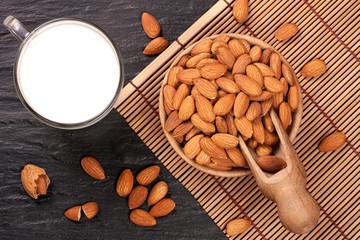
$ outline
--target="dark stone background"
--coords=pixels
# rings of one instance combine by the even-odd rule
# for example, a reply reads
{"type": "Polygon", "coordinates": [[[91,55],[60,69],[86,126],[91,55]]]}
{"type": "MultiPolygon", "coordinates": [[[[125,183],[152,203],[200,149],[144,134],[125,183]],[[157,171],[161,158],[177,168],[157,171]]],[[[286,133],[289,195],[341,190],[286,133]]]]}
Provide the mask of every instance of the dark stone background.
{"type": "MultiPolygon", "coordinates": [[[[118,113],[114,110],[101,122],[89,128],[73,131],[58,130],[47,126],[39,122],[28,113],[17,98],[12,77],[12,65],[19,44],[4,27],[0,27],[0,178],[0,239],[226,239],[223,234],[189,192],[178,182],[171,175],[141,141],[118,113]],[[160,176],[157,181],[161,179],[168,183],[170,190],[169,194],[177,204],[175,211],[168,216],[157,219],[158,223],[154,228],[139,227],[131,223],[128,218],[127,200],[118,196],[115,191],[115,184],[120,173],[125,168],[131,168],[134,174],[153,163],[162,167],[160,176]],[[49,191],[49,197],[37,201],[28,196],[21,185],[20,172],[26,163],[35,164],[45,169],[52,182],[49,191]],[[68,208],[89,201],[96,201],[101,209],[99,213],[93,220],[88,220],[84,217],[80,224],[71,221],[64,217],[64,211],[68,208]],[[85,155],[91,155],[99,160],[106,172],[107,179],[103,181],[96,181],[83,172],[80,165],[80,158],[85,155]]],[[[23,22],[28,29],[32,29],[44,22],[59,17],[74,17],[83,18],[99,25],[113,38],[118,45],[125,61],[125,83],[135,76],[156,57],[143,56],[142,51],[149,39],[142,30],[140,19],[143,10],[153,14],[162,26],[162,35],[171,42],[185,30],[214,4],[217,0],[177,0],[173,1],[159,0],[142,1],[138,0],[40,0],[1,0],[0,5],[0,20],[11,14],[23,22]]]]}

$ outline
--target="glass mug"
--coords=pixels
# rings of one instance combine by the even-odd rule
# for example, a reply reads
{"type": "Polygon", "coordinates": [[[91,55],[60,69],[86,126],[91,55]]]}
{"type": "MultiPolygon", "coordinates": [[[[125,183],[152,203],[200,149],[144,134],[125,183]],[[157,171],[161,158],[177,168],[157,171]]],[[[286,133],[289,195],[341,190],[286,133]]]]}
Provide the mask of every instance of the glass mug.
{"type": "Polygon", "coordinates": [[[15,18],[10,16],[5,19],[4,24],[8,29],[21,43],[14,63],[13,76],[17,93],[22,103],[29,112],[42,122],[53,127],[64,129],[79,129],[92,125],[104,118],[112,109],[120,93],[124,80],[124,70],[122,57],[116,45],[102,29],[94,24],[83,20],[71,18],[62,18],[49,21],[41,25],[34,30],[30,32],[15,18]]]}

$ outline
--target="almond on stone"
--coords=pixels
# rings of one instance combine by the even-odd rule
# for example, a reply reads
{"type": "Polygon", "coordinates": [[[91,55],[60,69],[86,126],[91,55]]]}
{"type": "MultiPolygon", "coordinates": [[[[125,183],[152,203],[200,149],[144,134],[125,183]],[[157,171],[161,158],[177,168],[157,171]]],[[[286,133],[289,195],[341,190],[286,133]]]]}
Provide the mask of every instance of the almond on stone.
{"type": "Polygon", "coordinates": [[[188,120],[195,111],[195,105],[193,96],[189,95],[182,101],[179,111],[179,119],[183,121],[184,121],[188,120]]]}
{"type": "Polygon", "coordinates": [[[140,185],[136,187],[135,187],[131,192],[128,199],[128,205],[129,209],[134,209],[140,207],[145,201],[147,197],[148,193],[148,191],[146,187],[140,185]]]}
{"type": "Polygon", "coordinates": [[[23,186],[25,190],[32,198],[37,199],[39,195],[45,195],[47,192],[48,185],[50,184],[50,180],[48,176],[46,174],[45,170],[37,166],[30,164],[26,164],[24,168],[21,173],[21,179],[23,186]]]}
{"type": "Polygon", "coordinates": [[[214,42],[210,39],[209,39],[202,41],[194,46],[191,51],[191,55],[194,56],[203,53],[211,53],[211,47],[213,43],[214,42]]]}
{"type": "Polygon", "coordinates": [[[230,48],[220,47],[216,49],[216,55],[219,62],[227,66],[228,70],[230,70],[232,69],[236,59],[235,58],[231,51],[228,49],[230,48]]]}
{"type": "Polygon", "coordinates": [[[202,135],[197,135],[190,139],[185,145],[183,151],[184,149],[184,153],[189,159],[193,159],[200,153],[201,149],[200,144],[200,140],[205,136],[201,134],[202,135]]]}
{"type": "Polygon", "coordinates": [[[167,215],[174,210],[176,205],[174,201],[170,198],[165,198],[161,200],[152,207],[149,212],[150,214],[151,215],[155,217],[161,217],[167,215]]]}
{"type": "Polygon", "coordinates": [[[73,207],[67,210],[64,214],[67,218],[74,221],[79,222],[81,217],[81,206],[76,206],[74,207],[73,207]]]}
{"type": "Polygon", "coordinates": [[[125,169],[121,174],[118,179],[116,186],[116,191],[118,195],[122,197],[127,197],[125,196],[129,195],[132,190],[134,181],[132,172],[128,169],[125,169]]]}
{"type": "Polygon", "coordinates": [[[160,53],[167,48],[169,44],[167,40],[165,38],[161,37],[156,37],[158,38],[153,39],[145,48],[143,52],[146,55],[155,55],[160,53]]]}
{"type": "Polygon", "coordinates": [[[151,38],[155,38],[159,36],[161,30],[160,25],[158,22],[151,14],[144,12],[141,19],[143,28],[146,34],[151,38]]]}
{"type": "Polygon", "coordinates": [[[94,158],[89,156],[85,156],[87,157],[83,157],[81,161],[81,165],[83,169],[87,174],[96,179],[100,180],[104,180],[105,178],[105,173],[99,162],[94,158]]]}
{"type": "Polygon", "coordinates": [[[163,181],[159,181],[161,182],[156,183],[151,190],[148,196],[148,200],[147,201],[149,206],[150,206],[155,204],[165,197],[168,192],[168,185],[163,181]]]}
{"type": "Polygon", "coordinates": [[[85,215],[88,219],[92,219],[95,215],[96,216],[99,211],[99,208],[96,202],[89,202],[87,203],[82,205],[81,208],[85,215]]]}
{"type": "Polygon", "coordinates": [[[155,218],[146,211],[142,209],[134,209],[130,214],[130,221],[137,225],[142,226],[152,226],[156,225],[156,221],[155,218]]]}
{"type": "Polygon", "coordinates": [[[219,116],[223,116],[230,112],[233,107],[233,106],[235,99],[235,94],[227,94],[219,99],[214,106],[213,110],[214,114],[219,116]]]}
{"type": "Polygon", "coordinates": [[[245,93],[241,92],[236,96],[234,104],[234,109],[233,109],[235,117],[240,117],[245,114],[249,106],[250,101],[248,96],[245,93]]]}
{"type": "Polygon", "coordinates": [[[137,182],[141,185],[145,186],[149,184],[155,180],[159,174],[160,170],[160,167],[156,165],[154,165],[149,167],[148,167],[142,170],[136,177],[137,182]]]}

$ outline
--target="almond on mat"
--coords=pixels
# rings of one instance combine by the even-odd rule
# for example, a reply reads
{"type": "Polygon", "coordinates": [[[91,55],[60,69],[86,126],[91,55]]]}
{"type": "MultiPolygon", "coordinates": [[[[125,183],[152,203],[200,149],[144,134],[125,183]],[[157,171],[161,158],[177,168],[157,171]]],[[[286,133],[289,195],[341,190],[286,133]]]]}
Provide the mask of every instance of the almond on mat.
{"type": "Polygon", "coordinates": [[[317,77],[325,73],[326,69],[326,65],[324,61],[320,59],[315,59],[311,61],[304,65],[300,73],[305,77],[317,77]]]}
{"type": "Polygon", "coordinates": [[[158,202],[165,197],[168,192],[168,185],[163,181],[159,181],[161,182],[156,183],[151,190],[149,194],[148,199],[147,201],[149,206],[156,204],[158,202]]]}
{"type": "Polygon", "coordinates": [[[286,40],[294,36],[298,32],[298,28],[296,24],[292,23],[287,23],[278,28],[277,31],[275,33],[275,38],[279,40],[286,40]]]}
{"type": "Polygon", "coordinates": [[[145,32],[150,38],[154,38],[159,36],[161,31],[160,26],[158,22],[151,14],[144,12],[142,15],[141,20],[143,28],[145,32]]]}
{"type": "Polygon", "coordinates": [[[249,5],[248,0],[236,0],[236,1],[233,7],[233,15],[237,22],[241,23],[245,22],[248,16],[249,10],[249,5]]]}
{"type": "Polygon", "coordinates": [[[87,174],[96,179],[100,180],[104,180],[105,178],[105,173],[99,162],[94,158],[89,156],[87,156],[81,159],[81,165],[83,169],[87,174]]]}
{"type": "Polygon", "coordinates": [[[319,151],[325,152],[334,151],[342,147],[346,142],[346,137],[344,133],[340,132],[336,132],[324,138],[321,142],[318,149],[319,149],[319,151]]]}
{"type": "Polygon", "coordinates": [[[149,212],[150,214],[151,215],[155,217],[161,217],[167,215],[174,210],[174,209],[176,205],[174,201],[170,198],[165,198],[161,200],[152,207],[149,212]]]}
{"type": "Polygon", "coordinates": [[[230,236],[234,236],[244,232],[248,229],[251,225],[250,221],[246,219],[242,219],[238,218],[240,219],[234,219],[228,222],[226,226],[226,233],[230,236]]]}

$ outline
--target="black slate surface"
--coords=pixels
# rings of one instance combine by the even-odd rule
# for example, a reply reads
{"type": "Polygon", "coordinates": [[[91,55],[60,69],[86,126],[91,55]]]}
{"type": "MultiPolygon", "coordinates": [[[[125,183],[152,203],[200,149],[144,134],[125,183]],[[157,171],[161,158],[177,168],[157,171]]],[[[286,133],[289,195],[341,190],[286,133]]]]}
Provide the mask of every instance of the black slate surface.
{"type": "MultiPolygon", "coordinates": [[[[47,126],[39,122],[28,113],[17,98],[12,78],[12,65],[19,44],[4,27],[0,27],[0,178],[0,239],[227,239],[188,191],[167,171],[127,124],[123,118],[114,110],[104,119],[95,125],[85,129],[73,131],[58,130],[47,126]],[[169,184],[169,196],[173,198],[177,205],[175,211],[168,216],[157,219],[158,225],[149,228],[136,226],[129,221],[128,216],[127,200],[118,196],[114,189],[119,174],[125,168],[131,168],[134,174],[153,163],[161,166],[161,173],[157,181],[164,180],[169,184]],[[20,174],[23,166],[28,163],[35,164],[45,169],[52,182],[49,191],[49,197],[38,200],[34,200],[27,195],[21,185],[20,174]],[[90,201],[96,201],[101,209],[99,213],[93,220],[88,220],[84,217],[80,224],[66,219],[63,214],[67,208],[90,201]],[[83,155],[91,155],[99,160],[106,172],[107,179],[103,181],[94,180],[81,170],[80,160],[83,155]]],[[[142,49],[150,41],[142,30],[140,18],[142,12],[146,11],[154,15],[162,26],[162,35],[171,42],[184,31],[216,2],[215,0],[178,0],[174,1],[156,0],[143,1],[139,0],[93,0],[89,1],[53,0],[14,0],[0,2],[0,20],[9,15],[13,15],[23,22],[30,30],[48,20],[60,17],[77,17],[91,21],[101,26],[116,41],[125,61],[125,83],[134,77],[155,58],[142,55],[142,49]]]]}

